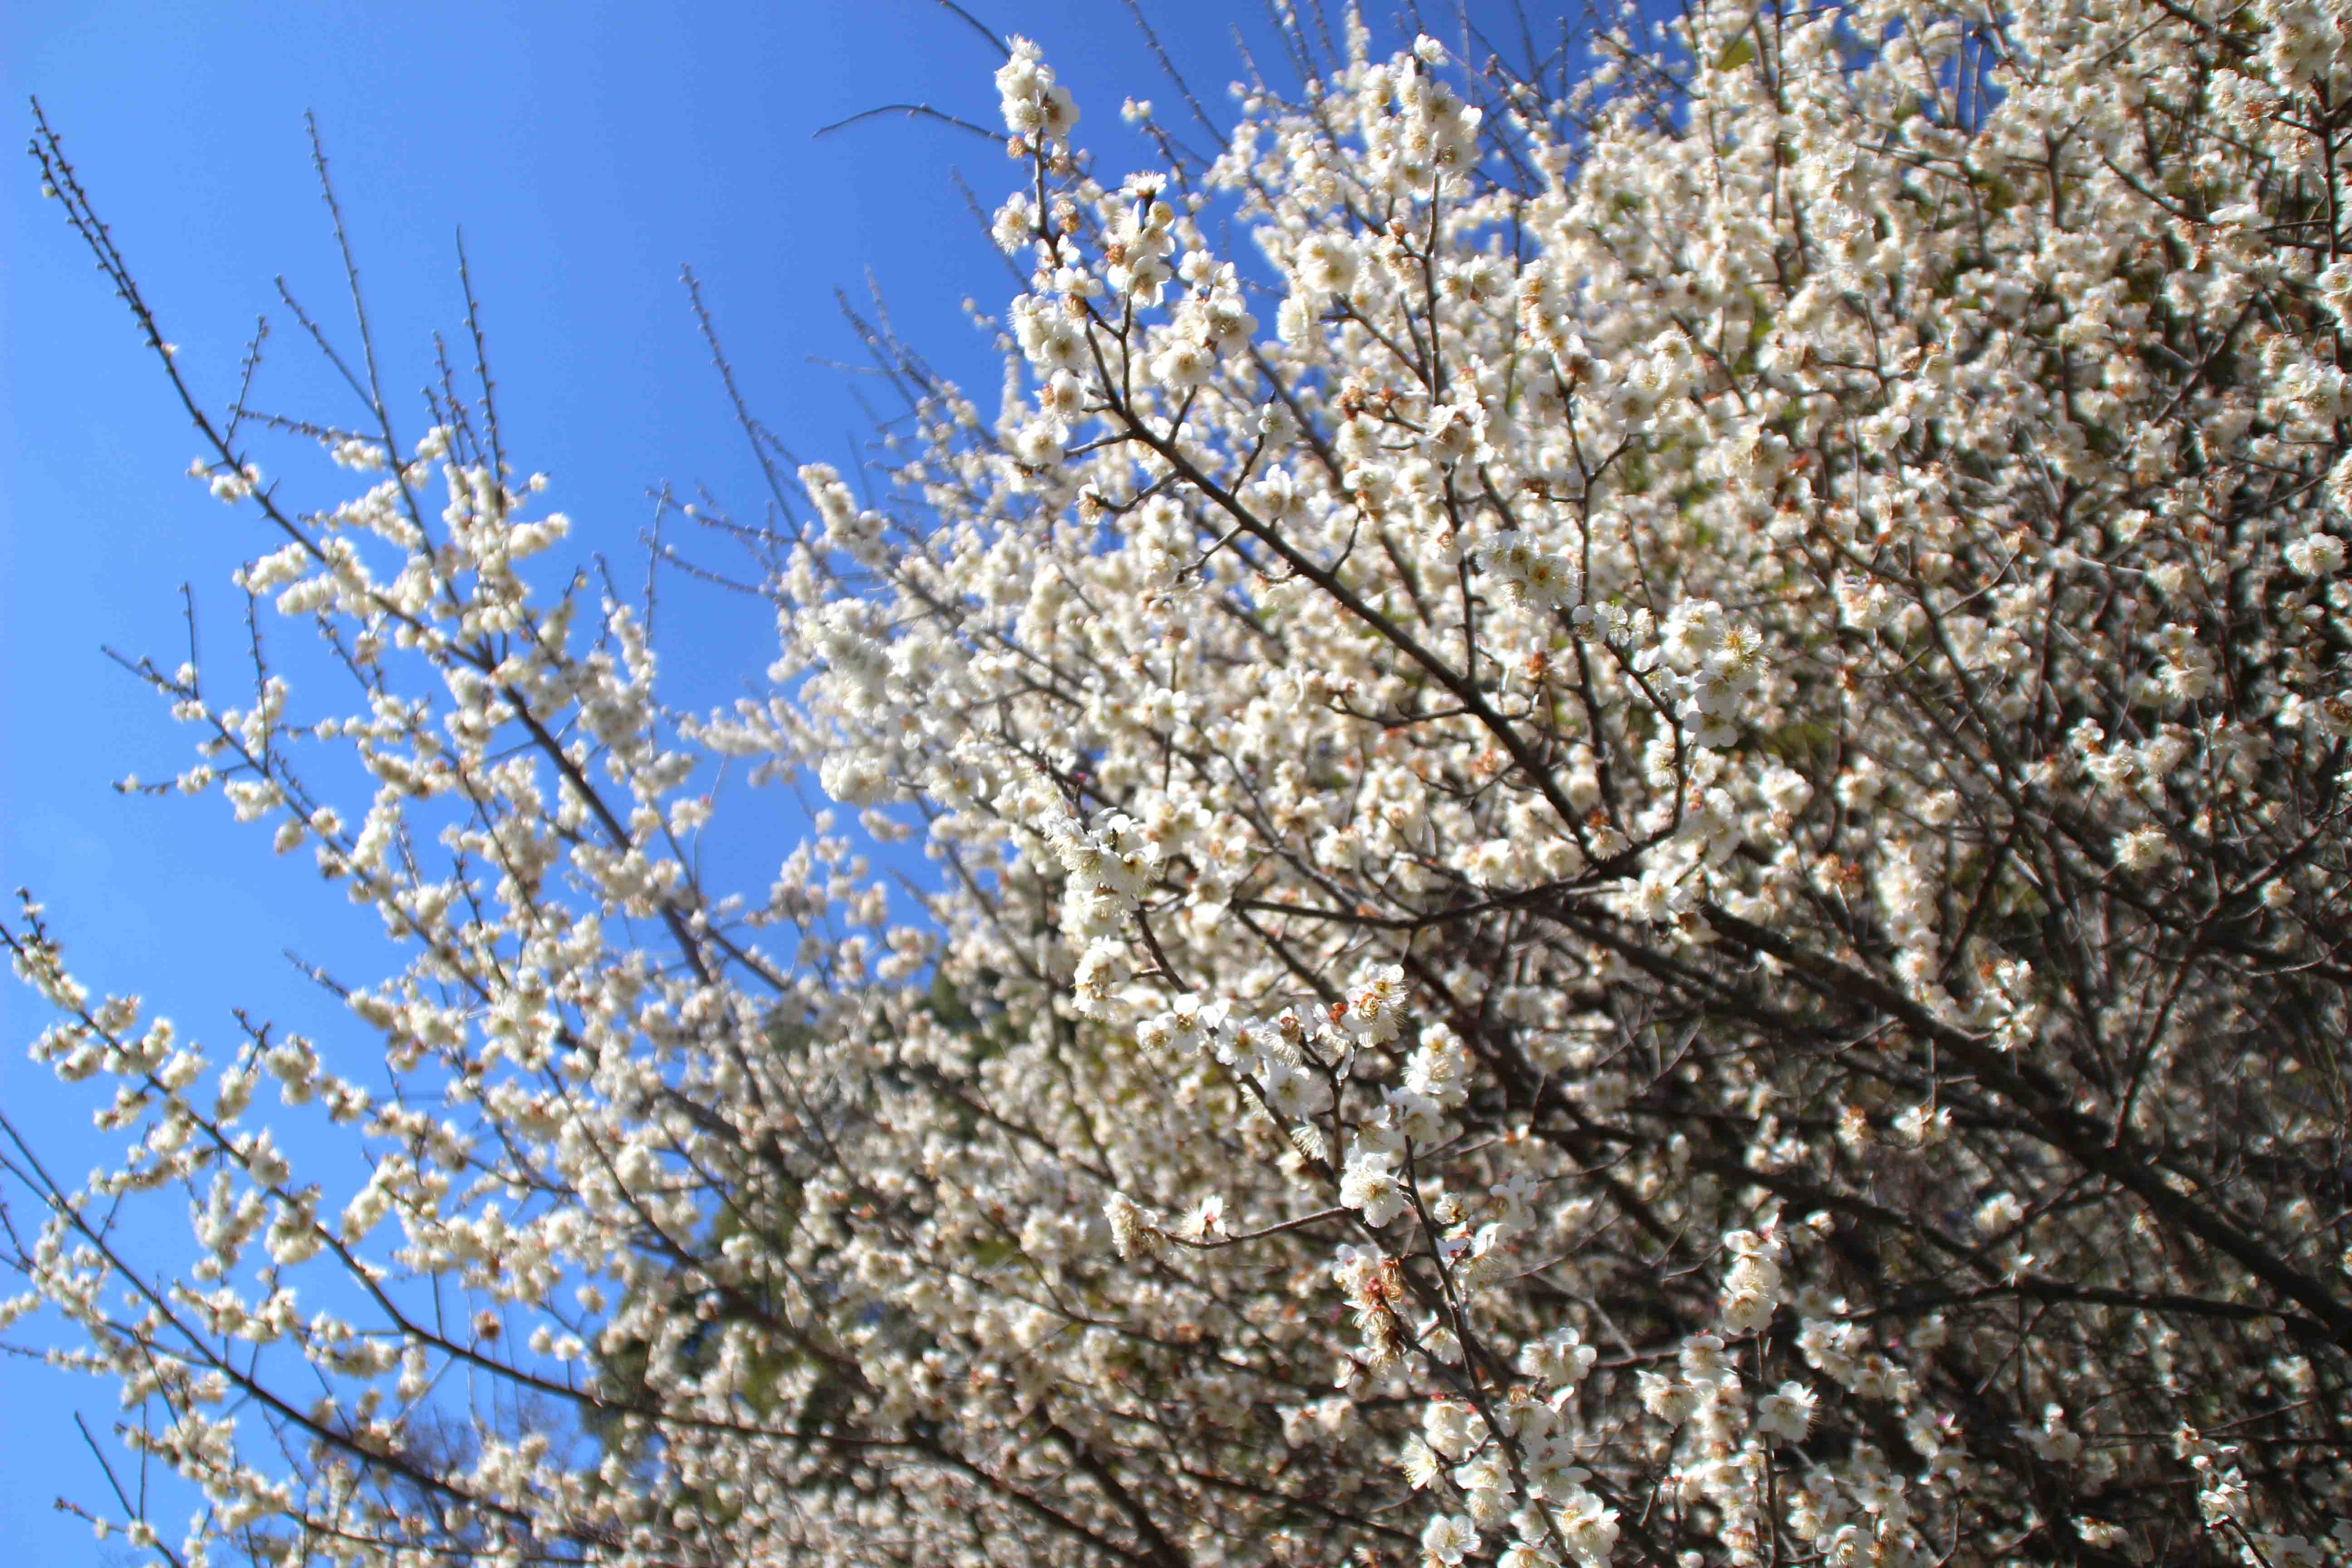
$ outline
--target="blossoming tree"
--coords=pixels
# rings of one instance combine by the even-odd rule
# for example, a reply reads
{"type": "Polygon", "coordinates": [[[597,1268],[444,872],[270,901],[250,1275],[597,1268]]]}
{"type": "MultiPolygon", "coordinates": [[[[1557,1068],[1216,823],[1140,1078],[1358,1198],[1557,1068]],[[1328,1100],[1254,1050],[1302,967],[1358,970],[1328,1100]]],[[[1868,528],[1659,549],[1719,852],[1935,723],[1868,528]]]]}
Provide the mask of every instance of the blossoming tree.
{"type": "MultiPolygon", "coordinates": [[[[48,1218],[14,1241],[29,1293],[79,1326],[79,1361],[149,1413],[134,1437],[211,1500],[180,1545],[118,1521],[174,1563],[2342,1563],[2352,1560],[2352,460],[2343,363],[2352,306],[2352,9],[2334,0],[1698,4],[1657,41],[1604,29],[1591,68],[1398,54],[1294,26],[1303,85],[1252,89],[1222,147],[1196,159],[1135,103],[1163,164],[1114,174],[1075,140],[1079,110],[1034,47],[1014,40],[995,79],[1020,182],[992,226],[1027,283],[996,320],[1005,379],[992,412],[876,330],[914,420],[870,507],[829,468],[772,469],[775,522],[732,523],[777,623],[756,696],[714,713],[666,707],[641,620],[614,594],[533,582],[529,560],[562,537],[481,397],[451,384],[415,440],[360,373],[366,419],[296,427],[355,472],[355,495],[299,504],[195,398],[203,479],[278,536],[241,583],[328,639],[357,701],[151,667],[204,755],[186,775],[380,912],[401,966],[348,994],[348,1028],[316,1040],[266,1029],[206,1054],[131,1001],[86,991],[30,900],[0,936],[58,1017],[35,1051],[99,1093],[126,1156],[78,1190],[12,1148],[48,1218]],[[818,781],[875,840],[919,838],[938,869],[913,920],[830,823],[756,890],[708,885],[693,854],[713,758],[818,781]],[[103,1212],[183,1193],[207,1257],[184,1279],[143,1266],[103,1212]],[[366,1152],[372,1178],[339,1186],[293,1156],[299,1118],[366,1152]],[[340,800],[304,761],[329,752],[370,784],[340,800]]],[[[35,148],[70,218],[160,348],[160,329],[47,129],[35,148]]]]}

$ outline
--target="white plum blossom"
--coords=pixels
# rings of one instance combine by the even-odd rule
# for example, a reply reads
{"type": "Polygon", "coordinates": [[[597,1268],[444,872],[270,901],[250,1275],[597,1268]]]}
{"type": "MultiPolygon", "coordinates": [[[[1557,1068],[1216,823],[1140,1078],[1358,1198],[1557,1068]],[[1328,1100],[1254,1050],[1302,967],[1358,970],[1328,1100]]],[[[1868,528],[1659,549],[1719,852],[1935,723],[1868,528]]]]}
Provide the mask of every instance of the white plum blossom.
{"type": "MultiPolygon", "coordinates": [[[[780,468],[756,506],[691,510],[734,568],[661,542],[638,604],[598,552],[613,497],[549,498],[481,383],[451,371],[415,422],[389,404],[266,423],[208,409],[47,126],[41,174],[198,419],[197,479],[251,527],[252,669],[133,662],[197,751],[123,793],[201,795],[381,928],[382,964],[319,977],[343,1027],[296,1033],[253,1010],[192,1032],[74,975],[65,928],[27,894],[0,936],[39,1011],[29,1052],[81,1096],[116,1158],[76,1182],[2,1106],[10,1323],[44,1312],[68,1364],[114,1383],[141,1464],[204,1493],[176,1562],[1276,1566],[1336,1561],[1692,1568],[2087,1561],[2345,1568],[2352,1290],[2344,1188],[2352,889],[2352,436],[2343,330],[2352,320],[2352,10],[2344,0],[1853,0],[1816,7],[1697,3],[1608,16],[1548,65],[1473,25],[1391,38],[1350,9],[1276,6],[1292,78],[1256,59],[1198,137],[1136,100],[1094,148],[1045,47],[1008,38],[992,84],[1013,174],[980,219],[1011,271],[982,326],[984,396],[878,321],[866,329],[894,405],[866,472],[780,468]],[[719,578],[773,623],[719,707],[685,708],[651,627],[719,578]]],[[[151,1553],[173,1550],[130,1488],[92,1517],[151,1553]]]]}

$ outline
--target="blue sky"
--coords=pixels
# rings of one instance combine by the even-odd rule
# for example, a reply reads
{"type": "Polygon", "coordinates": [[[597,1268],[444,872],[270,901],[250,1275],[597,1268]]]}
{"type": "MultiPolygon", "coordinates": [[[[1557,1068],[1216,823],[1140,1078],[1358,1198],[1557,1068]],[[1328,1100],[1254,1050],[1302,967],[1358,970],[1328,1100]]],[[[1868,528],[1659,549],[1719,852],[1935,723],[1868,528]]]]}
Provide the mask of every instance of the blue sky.
{"type": "MultiPolygon", "coordinates": [[[[345,416],[277,298],[277,278],[340,330],[348,310],[302,128],[310,110],[324,135],[394,390],[429,379],[432,331],[461,330],[454,237],[463,228],[517,464],[552,476],[551,500],[633,580],[650,487],[703,485],[754,511],[755,479],[677,280],[682,262],[696,267],[752,403],[798,454],[849,465],[866,435],[855,379],[829,363],[857,357],[833,296],[879,286],[902,332],[991,403],[996,377],[959,306],[967,295],[1000,310],[1012,285],[956,191],[957,171],[992,205],[1014,173],[999,150],[937,124],[886,117],[817,141],[816,128],[881,104],[909,100],[992,124],[989,46],[930,0],[661,5],[331,0],[299,5],[60,0],[6,7],[0,34],[0,93],[26,132],[37,93],[201,391],[224,400],[257,315],[275,328],[257,403],[289,413],[345,416]]],[[[268,543],[249,514],[223,509],[184,474],[198,443],[115,302],[26,164],[6,178],[0,416],[8,444],[0,511],[0,889],[28,884],[47,904],[79,973],[98,990],[133,990],[215,1047],[235,1040],[235,1006],[329,1035],[336,1017],[288,966],[289,948],[367,980],[392,966],[371,927],[297,858],[278,862],[215,800],[128,800],[108,786],[127,773],[165,778],[191,761],[190,740],[101,650],[182,658],[181,584],[190,584],[210,665],[232,668],[243,633],[228,573],[268,543]]],[[[119,1560],[50,1505],[59,1493],[97,1504],[106,1485],[72,1426],[78,1410],[100,1435],[118,1412],[107,1388],[0,1357],[0,1561],[31,1565],[119,1560]]],[[[989,26],[1036,37],[1081,101],[1084,140],[1113,172],[1142,158],[1117,112],[1129,93],[1183,111],[1114,0],[973,0],[989,26]]],[[[105,1154],[80,1104],[23,1056],[44,1019],[28,994],[0,985],[0,1099],[64,1172],[83,1172],[105,1154]]],[[[724,700],[772,641],[761,613],[709,593],[685,602],[667,665],[689,700],[724,700]]],[[[1144,0],[1145,12],[1213,114],[1225,115],[1235,25],[1264,48],[1269,37],[1256,0],[1144,0]]],[[[790,838],[794,807],[777,794],[768,831],[790,838]]],[[[1517,35],[1508,2],[1473,6],[1517,35]]]]}

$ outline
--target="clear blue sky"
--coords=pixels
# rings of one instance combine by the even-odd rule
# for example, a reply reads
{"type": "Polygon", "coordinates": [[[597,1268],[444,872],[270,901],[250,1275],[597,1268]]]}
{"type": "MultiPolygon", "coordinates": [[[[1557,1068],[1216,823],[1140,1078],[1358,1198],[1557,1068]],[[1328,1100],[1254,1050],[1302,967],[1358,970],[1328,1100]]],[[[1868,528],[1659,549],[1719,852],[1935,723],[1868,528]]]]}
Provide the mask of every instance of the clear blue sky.
{"type": "MultiPolygon", "coordinates": [[[[277,328],[257,403],[294,414],[322,413],[321,380],[274,294],[276,277],[340,325],[341,281],[302,135],[303,111],[319,115],[396,389],[427,380],[431,331],[460,326],[453,237],[462,225],[487,321],[509,445],[523,468],[545,470],[587,542],[629,562],[652,485],[704,483],[755,510],[753,479],[677,279],[681,262],[698,268],[754,404],[802,456],[847,462],[866,429],[845,375],[819,363],[856,356],[832,298],[876,278],[902,331],[991,403],[996,379],[958,306],[968,294],[1001,310],[1010,282],[956,194],[956,169],[992,205],[1014,171],[999,151],[940,126],[892,118],[812,142],[815,128],[879,104],[910,99],[992,124],[992,50],[930,0],[787,0],[681,5],[422,0],[249,5],[225,0],[55,0],[6,6],[0,26],[0,100],[28,133],[27,96],[38,94],[201,389],[225,398],[257,315],[277,328]]],[[[367,980],[393,966],[365,916],[227,818],[220,803],[122,799],[107,786],[126,773],[165,778],[190,762],[189,740],[100,650],[182,658],[179,585],[193,584],[210,664],[226,672],[242,635],[227,574],[268,541],[184,476],[197,441],[26,161],[3,180],[6,459],[0,497],[0,889],[28,884],[47,901],[82,977],[99,990],[134,990],[213,1047],[233,1042],[235,1005],[331,1037],[335,1019],[286,964],[289,947],[367,980]]],[[[102,1435],[118,1412],[110,1389],[0,1357],[0,1565],[120,1562],[50,1504],[61,1493],[96,1505],[106,1486],[72,1427],[77,1410],[102,1435]]],[[[1035,37],[1080,99],[1085,139],[1115,172],[1141,157],[1117,112],[1129,93],[1182,110],[1114,0],[971,0],[990,26],[1035,37]]],[[[84,1172],[105,1153],[79,1104],[23,1055],[43,1016],[14,982],[0,983],[0,1099],[67,1172],[84,1172]]],[[[1265,45],[1257,0],[1144,0],[1145,11],[1213,113],[1226,115],[1234,25],[1265,45]]],[[[668,665],[698,700],[764,664],[762,620],[705,596],[668,665]]],[[[1508,0],[1472,7],[1517,35],[1508,0]]]]}

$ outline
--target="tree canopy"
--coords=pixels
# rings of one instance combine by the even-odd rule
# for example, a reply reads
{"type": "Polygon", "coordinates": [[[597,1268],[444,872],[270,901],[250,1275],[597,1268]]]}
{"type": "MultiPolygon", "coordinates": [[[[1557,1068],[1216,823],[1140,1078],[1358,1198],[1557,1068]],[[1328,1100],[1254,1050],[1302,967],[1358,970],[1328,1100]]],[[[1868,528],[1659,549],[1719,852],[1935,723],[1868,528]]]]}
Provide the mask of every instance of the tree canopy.
{"type": "MultiPolygon", "coordinates": [[[[1251,81],[1232,125],[1127,105],[1163,156],[1133,173],[1089,158],[1076,105],[1034,45],[1009,39],[994,84],[1017,183],[991,220],[1019,287],[984,322],[1004,365],[990,407],[875,321],[865,332],[907,409],[873,472],[792,465],[748,407],[765,514],[697,513],[776,620],[731,708],[672,708],[641,615],[608,579],[541,571],[566,536],[476,369],[451,372],[418,434],[352,362],[360,414],[258,429],[181,392],[207,444],[196,477],[274,535],[239,584],[325,640],[345,688],[144,666],[198,743],[187,774],[380,915],[395,968],[347,992],[348,1029],[197,1049],[136,1000],[87,990],[30,897],[0,937],[57,1020],[34,1046],[131,1143],[84,1187],[52,1176],[14,1124],[6,1170],[48,1205],[0,1318],[54,1309],[211,1507],[177,1544],[119,1522],[175,1563],[1559,1564],[2339,1564],[2352,1561],[2352,428],[2346,426],[2352,8],[2292,0],[1695,5],[1653,37],[1629,14],[1553,52],[1377,51],[1360,19],[1286,9],[1295,81],[1251,81]],[[771,784],[813,777],[843,812],[749,892],[714,880],[695,853],[720,761],[771,784]],[[108,1215],[180,1194],[208,1257],[183,1279],[136,1257],[108,1215]],[[345,495],[299,499],[262,468],[268,438],[324,445],[352,478],[345,495]],[[296,1120],[367,1154],[363,1183],[300,1168],[296,1120]],[[937,869],[913,909],[864,850],[917,841],[937,869]]],[[[47,127],[43,174],[152,343],[161,330],[47,127]]]]}

